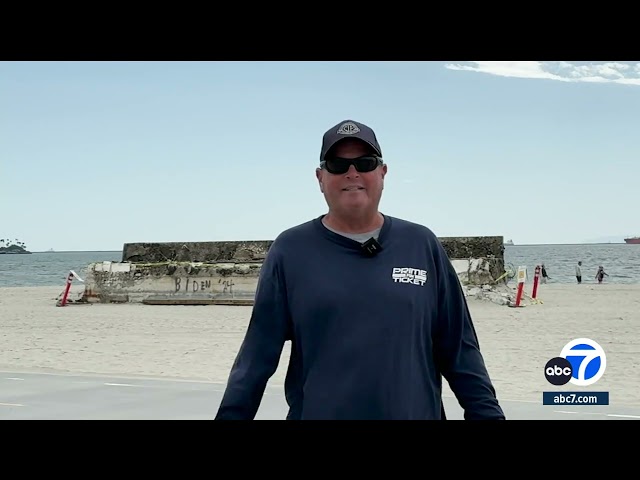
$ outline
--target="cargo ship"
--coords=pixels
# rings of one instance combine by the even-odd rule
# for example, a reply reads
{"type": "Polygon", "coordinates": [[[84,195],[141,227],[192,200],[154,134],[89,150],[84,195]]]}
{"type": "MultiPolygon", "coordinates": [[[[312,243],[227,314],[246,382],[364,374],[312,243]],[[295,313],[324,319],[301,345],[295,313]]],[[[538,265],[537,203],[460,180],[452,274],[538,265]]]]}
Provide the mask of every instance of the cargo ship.
{"type": "Polygon", "coordinates": [[[625,243],[630,244],[640,244],[640,236],[635,236],[637,237],[632,237],[626,238],[624,239],[625,243]]]}

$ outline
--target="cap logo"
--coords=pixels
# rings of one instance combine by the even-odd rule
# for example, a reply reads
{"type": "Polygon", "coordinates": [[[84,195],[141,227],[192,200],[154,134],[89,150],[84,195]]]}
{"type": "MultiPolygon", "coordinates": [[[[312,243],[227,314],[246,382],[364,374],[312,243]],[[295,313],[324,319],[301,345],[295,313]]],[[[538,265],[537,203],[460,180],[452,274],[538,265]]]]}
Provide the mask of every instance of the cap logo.
{"type": "Polygon", "coordinates": [[[352,135],[357,133],[361,131],[360,130],[358,126],[352,122],[346,122],[339,127],[337,131],[338,134],[348,135],[352,135]]]}

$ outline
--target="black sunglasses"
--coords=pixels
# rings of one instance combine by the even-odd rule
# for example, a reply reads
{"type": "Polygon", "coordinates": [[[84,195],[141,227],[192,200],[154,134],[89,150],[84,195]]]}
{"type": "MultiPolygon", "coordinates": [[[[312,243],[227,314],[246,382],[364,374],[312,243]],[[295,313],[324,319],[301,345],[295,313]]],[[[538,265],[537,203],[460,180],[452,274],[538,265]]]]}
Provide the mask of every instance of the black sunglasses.
{"type": "Polygon", "coordinates": [[[329,173],[336,174],[346,174],[352,164],[358,172],[363,173],[370,172],[376,169],[378,166],[383,165],[383,159],[375,155],[368,155],[351,159],[336,157],[328,158],[320,162],[320,167],[326,169],[329,173]]]}

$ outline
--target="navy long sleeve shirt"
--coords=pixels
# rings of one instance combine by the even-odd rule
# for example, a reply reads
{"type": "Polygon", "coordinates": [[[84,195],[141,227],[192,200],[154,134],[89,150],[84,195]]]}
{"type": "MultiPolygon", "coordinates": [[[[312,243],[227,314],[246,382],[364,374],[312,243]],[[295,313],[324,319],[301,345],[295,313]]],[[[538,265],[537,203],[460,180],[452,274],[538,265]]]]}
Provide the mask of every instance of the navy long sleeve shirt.
{"type": "Polygon", "coordinates": [[[479,343],[459,280],[442,245],[429,228],[386,215],[378,240],[383,249],[373,257],[364,256],[359,242],[327,230],[319,217],[285,231],[275,239],[262,265],[252,313],[244,340],[234,362],[216,419],[254,419],[267,383],[277,368],[284,343],[291,340],[291,355],[285,383],[285,393],[289,408],[288,419],[408,419],[425,420],[442,418],[442,377],[446,379],[468,419],[504,419],[503,413],[479,349],[479,343]]]}

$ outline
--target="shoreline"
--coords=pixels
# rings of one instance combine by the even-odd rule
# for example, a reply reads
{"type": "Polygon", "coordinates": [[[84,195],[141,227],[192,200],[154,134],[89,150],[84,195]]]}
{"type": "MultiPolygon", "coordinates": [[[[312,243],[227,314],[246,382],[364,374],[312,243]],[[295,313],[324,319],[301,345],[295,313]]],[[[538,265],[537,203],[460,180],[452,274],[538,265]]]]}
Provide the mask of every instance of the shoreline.
{"type": "MultiPolygon", "coordinates": [[[[18,371],[81,375],[85,374],[177,379],[224,384],[245,332],[252,306],[204,306],[117,304],[70,304],[65,307],[55,307],[56,300],[64,290],[63,284],[53,287],[0,287],[0,320],[2,327],[0,338],[0,371],[18,371]]],[[[587,337],[599,342],[607,356],[607,367],[602,379],[586,390],[610,392],[611,405],[640,406],[640,284],[543,284],[538,287],[539,304],[531,304],[526,299],[524,308],[513,308],[474,298],[467,299],[485,360],[500,399],[541,402],[542,391],[581,390],[586,388],[554,387],[546,381],[543,370],[547,360],[558,355],[565,344],[575,338],[587,337]]],[[[283,350],[279,367],[268,383],[273,386],[283,386],[289,352],[289,342],[283,350]]],[[[69,297],[75,299],[84,289],[83,284],[72,284],[69,297]]],[[[445,382],[444,395],[451,395],[445,382]]]]}
{"type": "MultiPolygon", "coordinates": [[[[555,279],[544,284],[539,283],[539,288],[545,286],[554,288],[573,287],[579,288],[598,287],[613,287],[640,286],[640,279],[626,282],[619,282],[606,278],[602,284],[599,284],[592,276],[588,277],[583,276],[583,280],[581,286],[576,283],[575,278],[564,281],[558,281],[555,279]]],[[[29,289],[33,288],[40,289],[54,289],[58,288],[63,289],[65,286],[65,280],[69,270],[65,270],[65,272],[58,274],[53,274],[58,280],[57,282],[42,280],[48,283],[36,284],[31,283],[17,284],[4,284],[0,283],[0,290],[7,289],[29,289]]],[[[525,291],[530,293],[532,289],[532,279],[528,278],[525,287],[525,291]]],[[[506,287],[515,290],[517,286],[515,280],[511,280],[506,287]]],[[[80,274],[80,269],[76,270],[80,274]]],[[[504,288],[501,284],[500,288],[504,288]]]]}

